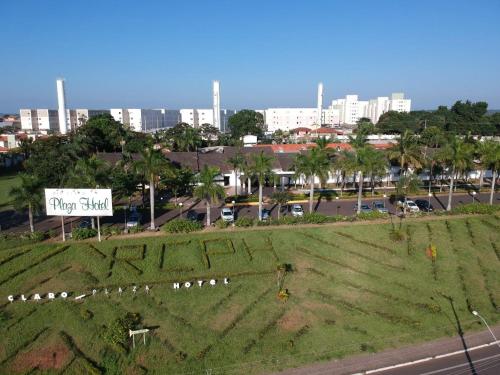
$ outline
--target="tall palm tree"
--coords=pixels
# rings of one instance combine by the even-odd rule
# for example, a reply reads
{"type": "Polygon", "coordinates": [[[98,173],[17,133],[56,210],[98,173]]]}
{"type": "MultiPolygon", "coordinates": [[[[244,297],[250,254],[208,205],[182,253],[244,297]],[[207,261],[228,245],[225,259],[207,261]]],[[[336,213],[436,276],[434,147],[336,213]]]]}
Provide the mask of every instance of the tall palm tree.
{"type": "Polygon", "coordinates": [[[282,191],[277,191],[279,192],[274,192],[271,197],[273,202],[274,203],[278,205],[278,220],[280,219],[280,215],[282,206],[287,204],[290,199],[290,195],[288,192],[282,191]]]}
{"type": "Polygon", "coordinates": [[[81,188],[89,188],[106,187],[111,184],[111,169],[106,162],[95,155],[93,155],[89,158],[83,158],[78,160],[73,168],[65,178],[64,185],[68,187],[81,188]]]}
{"type": "Polygon", "coordinates": [[[491,206],[493,203],[493,199],[495,187],[496,180],[498,176],[498,172],[500,169],[500,143],[490,140],[480,143],[479,151],[479,155],[483,168],[491,170],[492,174],[490,197],[489,202],[491,206]]]}
{"type": "Polygon", "coordinates": [[[349,136],[349,144],[353,147],[355,156],[354,163],[355,169],[358,173],[358,189],[357,210],[357,214],[360,214],[361,210],[361,204],[363,187],[364,177],[364,173],[366,169],[366,159],[368,158],[370,151],[368,151],[367,141],[368,141],[366,132],[360,130],[355,137],[349,136]]]}
{"type": "Polygon", "coordinates": [[[370,184],[372,197],[374,193],[375,184],[375,180],[377,177],[385,175],[387,171],[387,166],[388,164],[384,154],[381,152],[371,147],[366,147],[363,158],[365,172],[369,175],[370,179],[370,184]]]}
{"type": "Polygon", "coordinates": [[[340,195],[342,196],[346,185],[347,177],[353,175],[356,171],[356,156],[354,152],[344,150],[334,159],[333,166],[333,170],[340,172],[340,176],[342,180],[341,185],[341,190],[340,195]]]}
{"type": "Polygon", "coordinates": [[[245,162],[245,157],[241,152],[239,149],[236,154],[232,157],[228,159],[228,163],[232,166],[234,175],[234,184],[235,194],[234,192],[236,199],[238,196],[238,191],[237,187],[239,178],[238,179],[238,174],[240,173],[243,166],[245,162]]]}
{"type": "Polygon", "coordinates": [[[453,193],[453,189],[456,176],[458,173],[463,172],[469,168],[472,163],[473,155],[473,146],[454,134],[440,151],[438,156],[439,160],[449,167],[450,181],[450,186],[447,206],[446,210],[450,211],[452,207],[451,205],[453,193]]]}
{"type": "Polygon", "coordinates": [[[147,147],[141,153],[141,157],[135,164],[137,170],[143,173],[144,176],[149,180],[150,202],[150,230],[156,230],[154,219],[155,219],[155,185],[158,178],[161,174],[167,174],[171,173],[171,166],[161,153],[161,151],[147,147]]]}
{"type": "Polygon", "coordinates": [[[266,179],[272,175],[272,164],[274,159],[272,156],[268,156],[262,151],[257,154],[252,154],[252,162],[250,168],[251,173],[257,178],[259,185],[259,194],[258,219],[261,220],[262,218],[262,208],[263,190],[263,186],[266,179]]]}
{"type": "Polygon", "coordinates": [[[388,155],[391,160],[397,160],[400,166],[402,174],[404,176],[407,172],[409,167],[420,168],[421,166],[422,155],[417,137],[407,130],[400,136],[400,137],[397,143],[389,150],[388,155]]]}
{"type": "Polygon", "coordinates": [[[42,203],[42,185],[36,177],[26,174],[20,174],[21,184],[10,189],[9,195],[13,200],[14,207],[18,210],[23,210],[28,208],[28,214],[31,234],[34,232],[34,227],[33,214],[38,212],[40,210],[42,203]]]}
{"type": "Polygon", "coordinates": [[[220,198],[224,197],[225,193],[224,188],[213,180],[220,174],[220,170],[217,168],[205,165],[200,172],[198,179],[199,184],[194,190],[194,195],[199,199],[204,199],[206,202],[206,225],[208,228],[211,224],[211,220],[210,209],[212,203],[217,203],[220,198]]]}
{"type": "Polygon", "coordinates": [[[294,164],[295,170],[309,180],[310,185],[309,204],[309,212],[312,213],[313,209],[314,184],[317,176],[321,181],[327,179],[330,168],[330,164],[325,151],[319,147],[314,147],[305,154],[297,154],[294,164]]]}

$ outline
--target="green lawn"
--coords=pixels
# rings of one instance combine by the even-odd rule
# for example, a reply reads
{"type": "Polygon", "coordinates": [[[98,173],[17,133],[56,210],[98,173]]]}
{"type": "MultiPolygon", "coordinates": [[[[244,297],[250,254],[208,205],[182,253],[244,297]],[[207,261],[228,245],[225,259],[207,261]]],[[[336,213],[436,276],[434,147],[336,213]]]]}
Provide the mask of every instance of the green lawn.
{"type": "Polygon", "coordinates": [[[428,222],[410,221],[403,228],[407,239],[398,243],[389,240],[389,224],[372,224],[310,228],[299,227],[237,232],[219,232],[133,239],[90,244],[80,243],[28,245],[0,250],[0,373],[40,373],[44,371],[74,373],[166,373],[256,374],[299,365],[419,342],[457,333],[457,318],[465,331],[482,329],[467,308],[475,308],[492,323],[499,322],[500,290],[500,220],[492,215],[465,219],[450,218],[428,222]],[[117,318],[122,318],[128,313],[139,313],[142,321],[133,327],[151,327],[146,346],[138,339],[134,350],[129,340],[125,347],[109,342],[110,330],[117,318]],[[8,302],[7,295],[23,292],[27,294],[70,291],[69,300],[8,302]],[[277,264],[292,264],[293,271],[285,276],[284,285],[290,296],[285,303],[278,299],[277,264]],[[434,266],[424,250],[431,241],[437,246],[437,260],[434,266]],[[195,282],[191,289],[174,290],[172,282],[195,282]],[[91,292],[95,287],[97,294],[75,303],[74,296],[91,292]],[[197,285],[196,280],[218,279],[217,286],[197,285]],[[121,296],[116,292],[118,287],[126,288],[121,296]],[[224,276],[230,279],[228,286],[222,283],[224,276]],[[145,284],[152,288],[148,295],[144,290],[145,284]],[[131,292],[134,285],[139,286],[136,293],[131,292]]]}
{"type": "Polygon", "coordinates": [[[11,174],[0,176],[0,211],[11,207],[11,198],[9,197],[9,193],[12,187],[16,186],[20,183],[20,179],[17,173],[11,174]]]}

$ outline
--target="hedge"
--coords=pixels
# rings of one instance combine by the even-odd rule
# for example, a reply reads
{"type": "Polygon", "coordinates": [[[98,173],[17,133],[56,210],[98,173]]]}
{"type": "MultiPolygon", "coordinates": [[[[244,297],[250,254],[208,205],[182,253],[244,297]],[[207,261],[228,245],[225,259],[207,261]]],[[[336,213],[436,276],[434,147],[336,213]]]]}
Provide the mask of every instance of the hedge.
{"type": "Polygon", "coordinates": [[[164,230],[169,233],[187,233],[200,230],[204,227],[202,225],[200,222],[186,219],[175,219],[166,223],[163,227],[164,230]]]}

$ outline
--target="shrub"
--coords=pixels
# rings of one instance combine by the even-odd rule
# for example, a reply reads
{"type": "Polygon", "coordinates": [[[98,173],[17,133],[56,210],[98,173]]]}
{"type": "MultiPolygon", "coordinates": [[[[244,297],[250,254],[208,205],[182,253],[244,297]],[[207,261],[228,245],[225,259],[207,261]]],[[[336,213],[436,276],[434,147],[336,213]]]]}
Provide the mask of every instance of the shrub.
{"type": "Polygon", "coordinates": [[[32,233],[30,233],[30,239],[36,242],[39,242],[44,240],[45,238],[45,233],[40,231],[35,231],[32,233]]]}
{"type": "Polygon", "coordinates": [[[399,242],[403,241],[406,238],[402,229],[391,229],[389,236],[392,241],[399,242]]]}
{"type": "Polygon", "coordinates": [[[228,227],[229,225],[229,223],[223,220],[220,219],[218,220],[213,224],[218,228],[221,229],[224,229],[228,227]]]}
{"type": "Polygon", "coordinates": [[[131,329],[136,325],[140,323],[141,319],[140,315],[138,314],[127,313],[124,317],[117,319],[111,323],[109,327],[104,331],[104,339],[111,344],[113,344],[119,347],[126,348],[128,340],[129,334],[129,330],[131,329]]]}
{"type": "Polygon", "coordinates": [[[301,221],[305,223],[315,224],[319,224],[324,223],[328,221],[328,216],[325,215],[320,213],[314,212],[312,213],[307,213],[303,216],[301,221]]]}
{"type": "Polygon", "coordinates": [[[203,227],[200,222],[186,219],[175,219],[166,223],[163,227],[166,232],[173,233],[187,233],[197,231],[202,229],[203,227]]]}
{"type": "Polygon", "coordinates": [[[93,314],[90,310],[84,309],[82,310],[81,310],[80,314],[83,320],[87,321],[93,318],[93,314]]]}
{"type": "Polygon", "coordinates": [[[91,238],[96,236],[97,235],[97,231],[96,229],[88,228],[74,228],[72,232],[72,238],[76,240],[81,240],[91,238]]]}
{"type": "Polygon", "coordinates": [[[388,214],[386,213],[382,213],[377,211],[374,211],[370,212],[361,212],[361,213],[357,215],[357,218],[361,220],[371,220],[383,218],[387,218],[388,216],[388,214]]]}
{"type": "Polygon", "coordinates": [[[144,230],[144,228],[142,226],[138,225],[136,226],[130,227],[128,230],[131,234],[143,232],[144,230]]]}
{"type": "Polygon", "coordinates": [[[472,203],[470,204],[460,205],[455,207],[452,211],[455,214],[494,214],[500,210],[500,206],[496,205],[483,204],[479,203],[472,203]]]}
{"type": "Polygon", "coordinates": [[[270,220],[267,220],[263,221],[256,221],[256,225],[259,226],[268,226],[272,224],[275,224],[270,220]]]}
{"type": "Polygon", "coordinates": [[[254,222],[255,221],[251,218],[247,217],[240,217],[235,221],[235,225],[239,227],[249,227],[253,226],[254,222]]]}
{"type": "Polygon", "coordinates": [[[102,235],[108,236],[111,235],[117,235],[121,233],[121,231],[120,227],[108,225],[103,227],[102,226],[101,231],[102,235]]]}

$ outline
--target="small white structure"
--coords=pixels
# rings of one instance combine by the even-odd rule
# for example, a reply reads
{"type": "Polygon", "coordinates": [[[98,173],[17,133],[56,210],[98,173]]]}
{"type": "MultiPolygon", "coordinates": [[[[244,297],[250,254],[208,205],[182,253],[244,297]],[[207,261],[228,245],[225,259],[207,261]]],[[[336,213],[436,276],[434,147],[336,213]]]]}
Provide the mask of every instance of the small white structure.
{"type": "Polygon", "coordinates": [[[320,82],[318,85],[317,102],[317,116],[316,125],[321,126],[323,118],[322,114],[323,100],[323,83],[320,82]]]}
{"type": "Polygon", "coordinates": [[[148,331],[149,333],[149,329],[142,329],[138,330],[129,330],[129,337],[132,337],[133,341],[133,346],[135,349],[135,335],[139,334],[143,334],[144,346],[146,343],[145,335],[148,331]]]}
{"type": "Polygon", "coordinates": [[[221,123],[220,119],[221,115],[220,106],[220,86],[219,81],[215,80],[214,82],[213,80],[213,120],[212,125],[220,131],[221,129],[221,123]]]}

